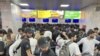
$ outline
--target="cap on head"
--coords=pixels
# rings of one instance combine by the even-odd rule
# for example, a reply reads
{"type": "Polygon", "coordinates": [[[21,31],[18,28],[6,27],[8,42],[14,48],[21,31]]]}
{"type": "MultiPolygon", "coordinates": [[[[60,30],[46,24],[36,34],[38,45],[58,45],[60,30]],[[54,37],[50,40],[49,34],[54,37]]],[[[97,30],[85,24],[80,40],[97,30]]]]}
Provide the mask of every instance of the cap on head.
{"type": "Polygon", "coordinates": [[[33,32],[30,28],[26,28],[25,31],[27,33],[33,33],[33,32]]]}
{"type": "Polygon", "coordinates": [[[48,38],[42,37],[38,40],[38,46],[41,48],[49,47],[49,41],[46,39],[48,38]]]}

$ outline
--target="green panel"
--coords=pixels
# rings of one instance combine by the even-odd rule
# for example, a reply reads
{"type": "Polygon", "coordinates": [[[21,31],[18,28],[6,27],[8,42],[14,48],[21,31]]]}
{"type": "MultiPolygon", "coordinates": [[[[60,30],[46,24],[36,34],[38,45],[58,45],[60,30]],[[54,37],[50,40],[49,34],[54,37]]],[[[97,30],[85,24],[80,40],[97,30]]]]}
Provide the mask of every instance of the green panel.
{"type": "Polygon", "coordinates": [[[64,14],[64,19],[68,19],[66,18],[71,19],[80,19],[81,17],[81,11],[65,11],[64,14]]]}

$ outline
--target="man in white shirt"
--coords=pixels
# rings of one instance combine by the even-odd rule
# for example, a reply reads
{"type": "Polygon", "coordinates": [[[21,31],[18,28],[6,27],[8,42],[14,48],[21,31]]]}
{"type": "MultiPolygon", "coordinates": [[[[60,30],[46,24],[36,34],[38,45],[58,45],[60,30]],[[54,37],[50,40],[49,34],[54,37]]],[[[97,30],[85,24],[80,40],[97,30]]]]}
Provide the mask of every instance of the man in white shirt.
{"type": "Polygon", "coordinates": [[[78,45],[83,44],[83,48],[82,51],[83,55],[87,53],[91,55],[92,56],[94,55],[95,44],[99,44],[100,42],[95,39],[94,38],[95,33],[94,32],[93,30],[89,30],[87,34],[88,36],[84,38],[83,38],[77,43],[78,45]]]}
{"type": "MultiPolygon", "coordinates": [[[[68,42],[71,41],[72,42],[69,46],[70,55],[73,56],[81,56],[81,55],[78,45],[73,41],[76,41],[77,37],[76,39],[76,34],[75,33],[71,33],[68,35],[69,39],[67,40],[65,40],[61,38],[61,39],[58,40],[58,45],[59,43],[61,47],[60,50],[57,51],[57,54],[59,56],[59,52],[58,51],[60,51],[63,45],[68,42]]],[[[60,36],[58,37],[60,38],[60,36]]]]}
{"type": "Polygon", "coordinates": [[[10,46],[9,51],[9,55],[12,56],[21,56],[21,52],[20,48],[17,50],[16,50],[19,46],[22,40],[26,35],[25,30],[24,32],[24,28],[23,30],[20,38],[18,39],[10,46]],[[17,51],[17,53],[13,53],[16,51],[17,51]]]}

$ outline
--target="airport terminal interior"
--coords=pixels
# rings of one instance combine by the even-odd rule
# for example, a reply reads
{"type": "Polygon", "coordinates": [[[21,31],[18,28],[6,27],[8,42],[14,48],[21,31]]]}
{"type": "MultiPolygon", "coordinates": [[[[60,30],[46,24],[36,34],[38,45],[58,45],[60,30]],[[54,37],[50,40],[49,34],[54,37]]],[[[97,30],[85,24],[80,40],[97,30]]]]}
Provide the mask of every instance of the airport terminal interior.
{"type": "Polygon", "coordinates": [[[100,56],[100,0],[0,0],[0,56],[100,56]]]}

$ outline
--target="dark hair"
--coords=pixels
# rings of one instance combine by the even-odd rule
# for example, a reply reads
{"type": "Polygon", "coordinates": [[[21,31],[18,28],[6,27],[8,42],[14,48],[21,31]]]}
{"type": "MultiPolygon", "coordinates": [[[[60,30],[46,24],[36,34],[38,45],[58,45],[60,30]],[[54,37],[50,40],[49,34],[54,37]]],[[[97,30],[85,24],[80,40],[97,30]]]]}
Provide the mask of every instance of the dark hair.
{"type": "Polygon", "coordinates": [[[73,33],[69,33],[68,35],[69,39],[70,39],[76,35],[74,31],[73,33]]]}
{"type": "Polygon", "coordinates": [[[79,29],[79,31],[84,31],[85,33],[85,29],[79,29]]]}
{"type": "Polygon", "coordinates": [[[23,28],[19,28],[18,31],[19,32],[20,31],[24,32],[24,29],[23,28]]]}
{"type": "Polygon", "coordinates": [[[13,33],[12,29],[9,28],[7,32],[8,33],[13,33]]]}
{"type": "Polygon", "coordinates": [[[100,32],[97,34],[100,35],[100,32]]]}
{"type": "Polygon", "coordinates": [[[32,35],[33,39],[35,36],[35,34],[33,32],[32,35]]]}
{"type": "Polygon", "coordinates": [[[89,35],[94,33],[95,32],[91,29],[87,32],[87,36],[89,36],[89,35]]]}
{"type": "Polygon", "coordinates": [[[66,39],[66,38],[62,33],[62,31],[60,34],[61,38],[66,39]]]}
{"type": "Polygon", "coordinates": [[[3,30],[1,28],[0,30],[0,34],[3,34],[3,30]]]}
{"type": "Polygon", "coordinates": [[[97,27],[95,28],[93,29],[95,30],[99,30],[99,28],[97,27]]]}
{"type": "Polygon", "coordinates": [[[6,30],[2,29],[3,30],[3,34],[7,34],[6,30]]]}

